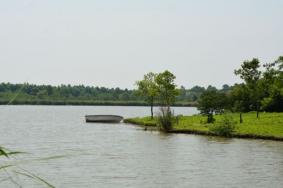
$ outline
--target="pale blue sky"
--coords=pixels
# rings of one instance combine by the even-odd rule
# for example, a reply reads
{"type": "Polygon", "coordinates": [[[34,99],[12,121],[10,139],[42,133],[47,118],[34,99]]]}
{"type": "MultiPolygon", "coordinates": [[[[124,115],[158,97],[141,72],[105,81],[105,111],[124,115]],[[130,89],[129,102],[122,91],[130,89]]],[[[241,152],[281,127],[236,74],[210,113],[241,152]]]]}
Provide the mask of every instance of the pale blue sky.
{"type": "Polygon", "coordinates": [[[206,86],[210,84],[219,87],[226,83],[232,84],[240,80],[233,75],[233,70],[239,67],[242,61],[256,56],[265,62],[271,61],[283,54],[283,0],[156,0],[97,0],[0,0],[0,82],[10,82],[17,83],[26,81],[38,84],[80,84],[111,87],[132,88],[135,81],[141,79],[144,74],[150,71],[159,72],[167,69],[173,72],[177,77],[177,84],[189,88],[195,85],[206,86]]]}

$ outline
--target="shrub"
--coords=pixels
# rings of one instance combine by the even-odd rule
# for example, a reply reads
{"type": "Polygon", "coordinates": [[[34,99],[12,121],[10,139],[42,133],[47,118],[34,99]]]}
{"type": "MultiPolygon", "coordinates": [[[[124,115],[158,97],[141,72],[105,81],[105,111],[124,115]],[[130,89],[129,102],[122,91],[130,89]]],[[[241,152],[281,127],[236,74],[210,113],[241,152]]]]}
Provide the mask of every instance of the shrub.
{"type": "Polygon", "coordinates": [[[220,122],[213,125],[209,126],[209,131],[220,136],[230,137],[235,131],[236,125],[236,121],[234,121],[232,116],[225,114],[224,113],[222,121],[221,119],[220,122]]]}
{"type": "Polygon", "coordinates": [[[172,130],[173,125],[176,120],[176,117],[175,119],[174,114],[169,107],[161,107],[159,112],[157,116],[157,124],[159,127],[161,131],[167,132],[171,130],[172,130]]]}

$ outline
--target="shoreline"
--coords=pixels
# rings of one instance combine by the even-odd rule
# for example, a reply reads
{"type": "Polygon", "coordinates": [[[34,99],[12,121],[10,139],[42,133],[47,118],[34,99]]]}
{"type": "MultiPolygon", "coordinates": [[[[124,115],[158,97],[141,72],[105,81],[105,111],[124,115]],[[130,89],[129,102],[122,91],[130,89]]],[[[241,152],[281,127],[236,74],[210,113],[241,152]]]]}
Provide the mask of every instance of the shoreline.
{"type": "MultiPolygon", "coordinates": [[[[211,132],[208,130],[202,130],[195,127],[190,127],[192,128],[172,128],[174,129],[167,132],[169,134],[190,134],[195,135],[210,136],[214,136],[228,138],[250,139],[266,140],[279,141],[283,141],[283,136],[267,135],[262,135],[254,133],[244,133],[238,132],[234,133],[230,136],[222,136],[215,133],[211,132]]],[[[129,119],[124,119],[124,123],[129,124],[137,125],[144,128],[146,130],[148,129],[158,131],[157,126],[157,124],[153,121],[141,121],[142,118],[127,118],[129,119]]]]}
{"type": "Polygon", "coordinates": [[[214,133],[209,132],[205,132],[193,130],[173,130],[168,132],[168,133],[175,134],[188,134],[197,135],[210,136],[214,136],[228,138],[232,138],[249,139],[253,139],[266,140],[279,141],[283,141],[283,138],[271,136],[263,136],[259,135],[245,134],[241,135],[239,134],[235,134],[229,137],[221,136],[214,133]]]}

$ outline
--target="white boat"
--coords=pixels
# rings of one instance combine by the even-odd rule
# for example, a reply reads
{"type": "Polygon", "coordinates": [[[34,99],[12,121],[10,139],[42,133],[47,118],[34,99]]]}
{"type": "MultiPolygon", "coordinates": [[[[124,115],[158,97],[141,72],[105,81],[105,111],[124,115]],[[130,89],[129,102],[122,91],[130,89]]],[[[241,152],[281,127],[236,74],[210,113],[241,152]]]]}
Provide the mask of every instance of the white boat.
{"type": "Polygon", "coordinates": [[[123,121],[123,117],[122,116],[114,115],[87,115],[85,116],[86,122],[96,122],[111,123],[119,123],[122,119],[123,121]]]}

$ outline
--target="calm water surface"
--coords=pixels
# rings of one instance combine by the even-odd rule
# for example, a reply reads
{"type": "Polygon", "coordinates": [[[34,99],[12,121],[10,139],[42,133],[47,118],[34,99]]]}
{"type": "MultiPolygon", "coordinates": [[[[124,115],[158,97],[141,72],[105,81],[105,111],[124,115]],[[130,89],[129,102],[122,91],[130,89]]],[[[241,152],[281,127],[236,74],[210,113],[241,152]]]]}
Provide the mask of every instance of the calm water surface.
{"type": "MultiPolygon", "coordinates": [[[[149,114],[149,107],[112,107],[64,106],[0,106],[0,127],[1,131],[0,144],[8,148],[28,152],[28,154],[19,155],[16,159],[8,160],[8,162],[18,160],[25,162],[19,166],[44,178],[57,187],[68,188],[91,187],[105,188],[134,187],[149,188],[222,187],[283,187],[283,142],[256,140],[232,139],[177,134],[167,135],[156,132],[144,131],[140,128],[132,125],[120,124],[88,124],[84,122],[84,114],[115,114],[127,117],[143,116],[149,114]],[[65,156],[60,158],[46,160],[35,160],[52,156],[65,156]]],[[[25,187],[45,187],[40,184],[26,178],[14,177],[25,187]]],[[[197,113],[196,108],[175,108],[175,113],[187,115],[197,113]]],[[[9,182],[1,182],[0,187],[8,188],[17,186],[9,182]]],[[[0,174],[1,179],[7,175],[3,170],[0,174]]],[[[1,164],[7,162],[2,159],[1,164]]]]}

